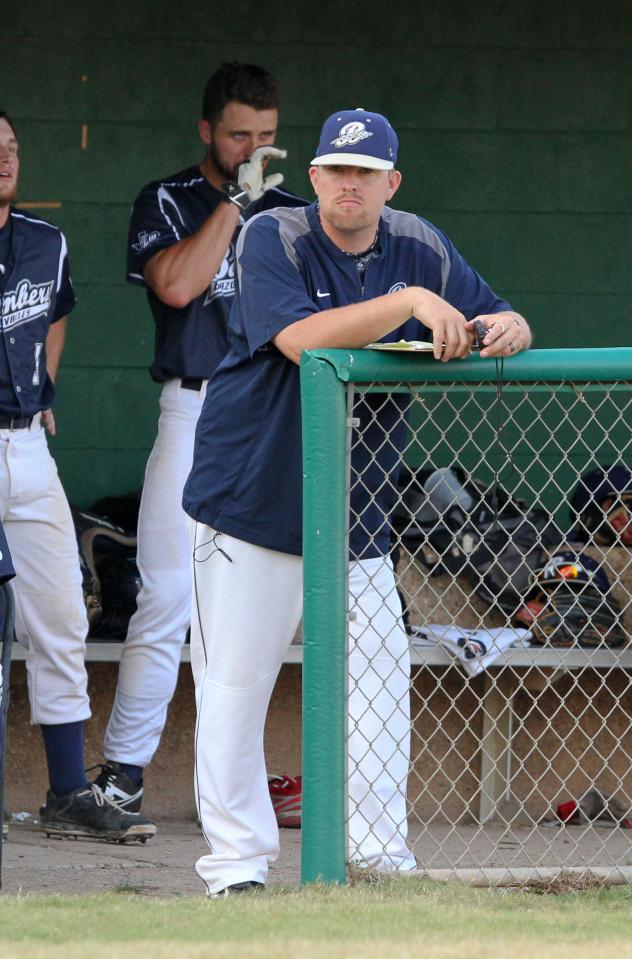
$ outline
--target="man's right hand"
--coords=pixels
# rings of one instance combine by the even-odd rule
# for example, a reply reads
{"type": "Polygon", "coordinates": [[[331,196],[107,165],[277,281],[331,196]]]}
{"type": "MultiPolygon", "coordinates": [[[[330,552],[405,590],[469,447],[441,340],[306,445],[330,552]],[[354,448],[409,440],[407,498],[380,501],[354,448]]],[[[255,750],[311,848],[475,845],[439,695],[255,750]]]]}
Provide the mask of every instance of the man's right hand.
{"type": "Polygon", "coordinates": [[[411,314],[433,332],[433,351],[435,358],[445,362],[454,358],[464,358],[469,355],[471,348],[471,336],[466,329],[464,315],[439,296],[420,287],[410,287],[405,292],[410,296],[411,314]]]}
{"type": "Polygon", "coordinates": [[[283,181],[283,175],[278,173],[270,175],[264,179],[263,174],[267,161],[271,158],[284,159],[287,155],[287,151],[267,144],[254,150],[249,160],[239,166],[237,183],[248,195],[250,202],[259,199],[265,191],[277,186],[283,181]]]}

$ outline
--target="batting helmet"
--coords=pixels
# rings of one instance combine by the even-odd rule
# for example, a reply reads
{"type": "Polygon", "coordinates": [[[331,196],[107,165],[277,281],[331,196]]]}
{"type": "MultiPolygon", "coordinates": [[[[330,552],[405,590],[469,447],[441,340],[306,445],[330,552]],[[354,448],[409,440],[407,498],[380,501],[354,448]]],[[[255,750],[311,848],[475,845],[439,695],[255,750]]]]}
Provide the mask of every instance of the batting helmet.
{"type": "Polygon", "coordinates": [[[593,538],[595,542],[610,545],[620,540],[628,545],[632,545],[632,533],[623,535],[630,522],[630,512],[632,508],[632,471],[621,462],[592,470],[582,476],[570,500],[571,520],[576,522],[575,536],[584,541],[593,538]]]}
{"type": "Polygon", "coordinates": [[[577,553],[570,551],[561,551],[546,558],[545,562],[532,573],[532,582],[550,589],[562,583],[580,591],[586,586],[595,586],[602,594],[607,594],[611,587],[607,575],[595,560],[583,553],[577,553]]]}
{"type": "Polygon", "coordinates": [[[134,556],[128,555],[123,555],[105,564],[100,570],[101,592],[101,599],[103,608],[113,608],[132,613],[136,607],[136,598],[141,586],[140,577],[134,556]]]}
{"type": "Polygon", "coordinates": [[[122,555],[100,565],[99,570],[102,609],[100,617],[90,631],[91,639],[125,639],[129,621],[136,608],[136,598],[141,585],[141,581],[134,555],[122,555]]]}
{"type": "Polygon", "coordinates": [[[622,624],[622,612],[620,604],[611,594],[609,580],[600,565],[585,554],[564,550],[550,556],[531,576],[532,588],[527,601],[515,615],[516,624],[527,626],[531,631],[533,644],[549,644],[562,647],[580,646],[586,648],[608,647],[619,648],[626,644],[629,638],[622,624]]]}

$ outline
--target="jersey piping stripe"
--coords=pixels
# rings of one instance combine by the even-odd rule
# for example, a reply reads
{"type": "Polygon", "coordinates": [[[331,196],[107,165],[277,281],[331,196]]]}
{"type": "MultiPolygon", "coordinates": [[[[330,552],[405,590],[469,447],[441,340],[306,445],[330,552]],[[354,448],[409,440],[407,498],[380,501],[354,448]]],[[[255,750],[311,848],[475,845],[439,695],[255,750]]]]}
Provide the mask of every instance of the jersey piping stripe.
{"type": "Polygon", "coordinates": [[[186,188],[190,188],[204,181],[205,177],[201,176],[185,182],[175,181],[161,181],[159,186],[169,188],[169,187],[186,188]]]}
{"type": "Polygon", "coordinates": [[[11,216],[17,219],[20,219],[32,224],[44,226],[59,233],[61,240],[61,245],[58,268],[56,292],[60,292],[63,273],[64,262],[67,256],[67,245],[64,234],[54,225],[46,221],[34,217],[26,216],[16,212],[12,211],[11,216]]]}
{"type": "Polygon", "coordinates": [[[38,219],[34,217],[26,216],[22,214],[12,211],[11,215],[15,218],[24,220],[30,223],[35,224],[42,225],[50,229],[60,232],[58,227],[44,220],[38,219]]]}
{"type": "Polygon", "coordinates": [[[61,246],[59,260],[57,280],[57,285],[56,289],[58,293],[60,292],[63,273],[63,268],[65,260],[67,256],[67,246],[65,238],[63,234],[61,234],[61,246]]]}
{"type": "Polygon", "coordinates": [[[178,207],[170,193],[164,186],[160,186],[157,193],[157,197],[160,210],[168,225],[174,234],[177,241],[181,239],[177,226],[166,210],[165,205],[167,202],[172,205],[179,218],[181,225],[184,225],[184,221],[178,207]]]}

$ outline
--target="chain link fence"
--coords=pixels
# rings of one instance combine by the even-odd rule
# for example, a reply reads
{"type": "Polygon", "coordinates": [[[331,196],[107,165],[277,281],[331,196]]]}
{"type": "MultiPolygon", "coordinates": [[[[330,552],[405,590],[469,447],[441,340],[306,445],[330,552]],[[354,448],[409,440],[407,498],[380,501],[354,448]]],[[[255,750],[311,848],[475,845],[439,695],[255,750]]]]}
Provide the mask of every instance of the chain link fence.
{"type": "Polygon", "coordinates": [[[303,879],[345,880],[350,865],[411,868],[402,848],[414,854],[417,872],[481,883],[510,883],[549,879],[577,869],[617,883],[632,878],[632,525],[632,350],[532,351],[499,367],[476,357],[459,364],[437,364],[429,357],[388,356],[367,351],[320,351],[303,358],[302,371],[305,484],[304,755],[303,879]]]}

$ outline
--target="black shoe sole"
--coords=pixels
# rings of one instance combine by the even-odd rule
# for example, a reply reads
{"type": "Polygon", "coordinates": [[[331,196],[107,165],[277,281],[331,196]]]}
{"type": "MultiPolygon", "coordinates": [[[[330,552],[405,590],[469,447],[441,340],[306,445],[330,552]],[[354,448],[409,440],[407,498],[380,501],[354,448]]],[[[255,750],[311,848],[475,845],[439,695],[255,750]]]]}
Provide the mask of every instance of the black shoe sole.
{"type": "Polygon", "coordinates": [[[123,844],[136,842],[145,843],[154,836],[157,830],[155,826],[148,826],[140,825],[130,827],[123,832],[114,832],[104,833],[103,831],[61,822],[55,823],[40,822],[40,827],[47,837],[84,839],[123,844]]]}
{"type": "Polygon", "coordinates": [[[247,882],[233,884],[215,893],[210,893],[206,896],[211,899],[218,899],[230,897],[236,895],[250,896],[262,893],[265,889],[265,884],[254,881],[245,881],[247,882]]]}

